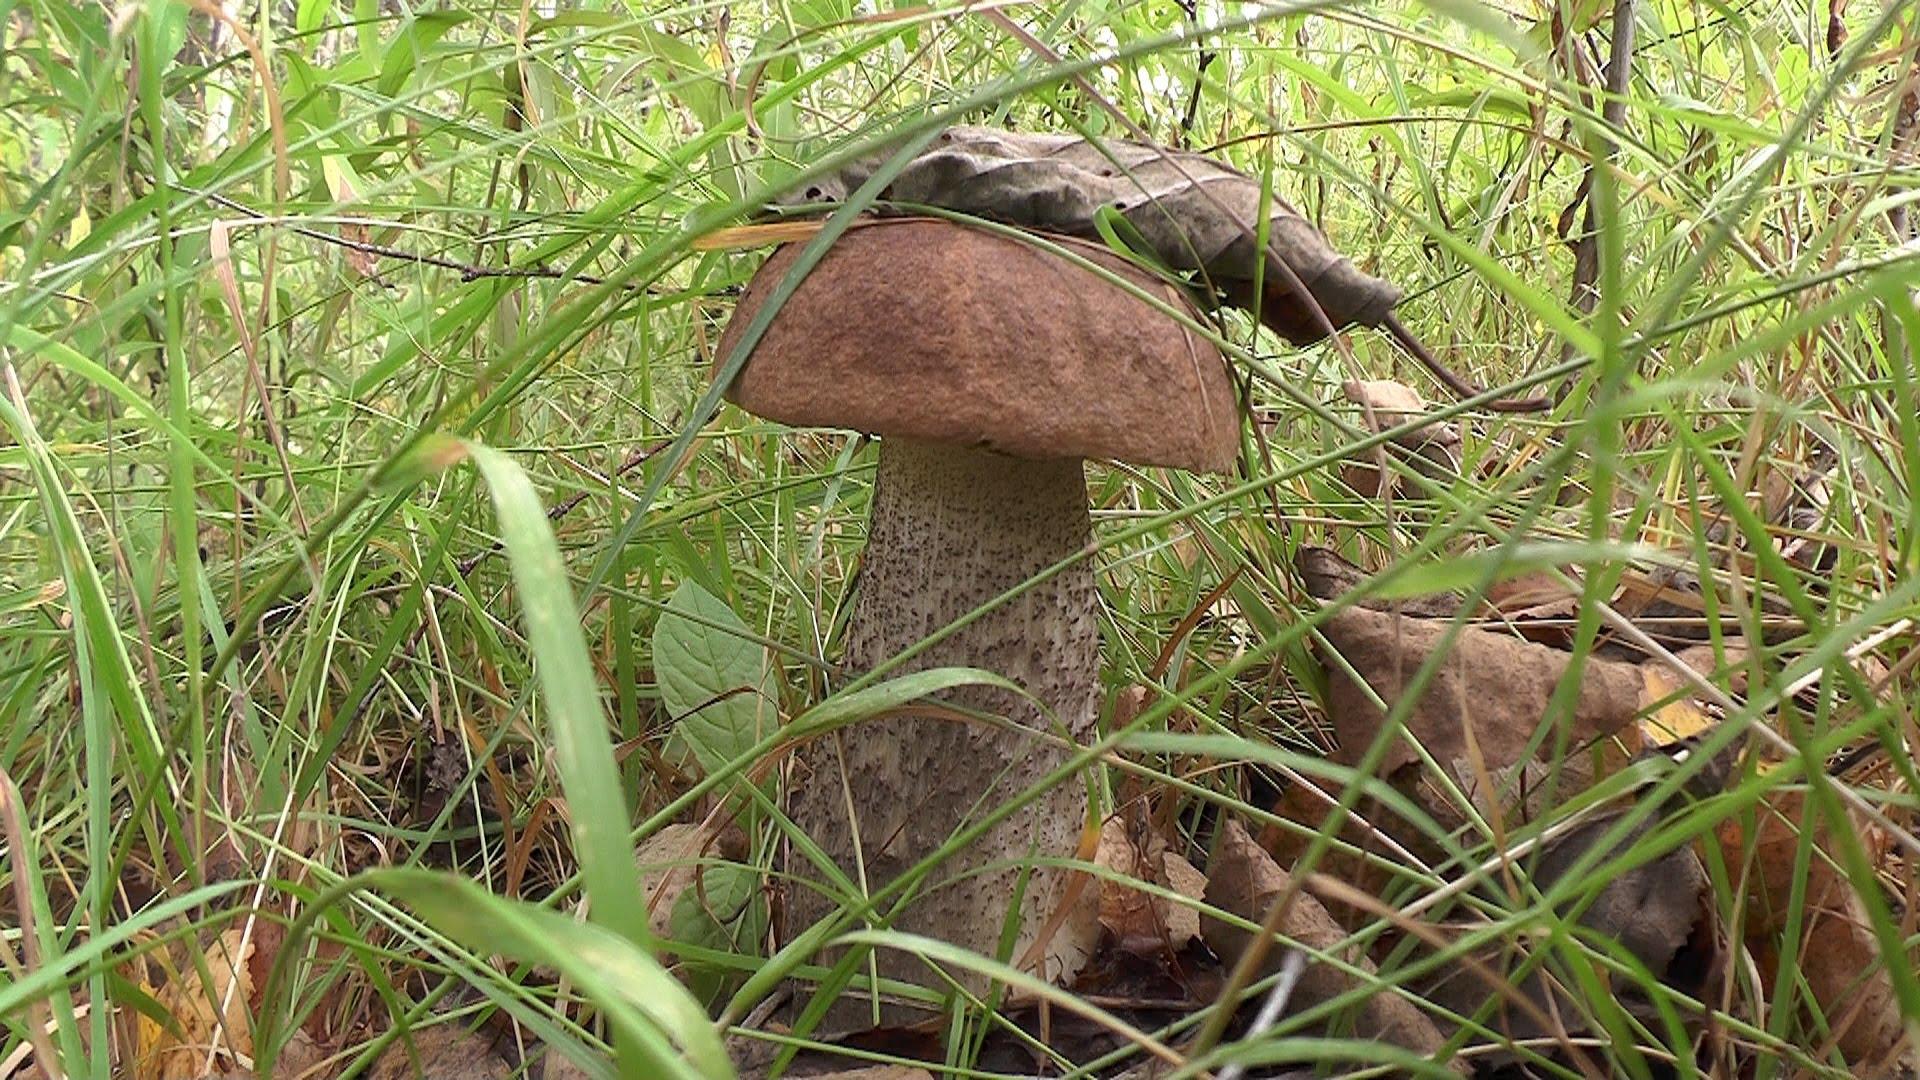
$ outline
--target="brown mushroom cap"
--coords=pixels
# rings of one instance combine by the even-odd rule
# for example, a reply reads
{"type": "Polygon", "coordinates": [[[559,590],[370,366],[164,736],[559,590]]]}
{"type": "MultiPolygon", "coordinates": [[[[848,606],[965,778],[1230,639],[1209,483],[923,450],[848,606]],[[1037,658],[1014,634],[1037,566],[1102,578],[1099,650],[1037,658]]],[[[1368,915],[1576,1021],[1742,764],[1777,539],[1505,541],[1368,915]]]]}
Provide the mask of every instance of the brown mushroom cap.
{"type": "MultiPolygon", "coordinates": [[[[983,448],[1018,457],[1111,459],[1203,471],[1228,471],[1238,454],[1239,413],[1223,358],[1213,344],[1125,289],[1081,266],[1014,237],[934,219],[894,219],[848,230],[808,275],[767,330],[728,396],[751,413],[795,426],[845,427],[877,435],[983,448]]],[[[777,249],[748,286],[716,350],[720,363],[799,254],[800,244],[777,249]]],[[[1047,237],[1176,306],[1191,311],[1180,291],[1097,245],[1067,238],[1047,237]]]]}

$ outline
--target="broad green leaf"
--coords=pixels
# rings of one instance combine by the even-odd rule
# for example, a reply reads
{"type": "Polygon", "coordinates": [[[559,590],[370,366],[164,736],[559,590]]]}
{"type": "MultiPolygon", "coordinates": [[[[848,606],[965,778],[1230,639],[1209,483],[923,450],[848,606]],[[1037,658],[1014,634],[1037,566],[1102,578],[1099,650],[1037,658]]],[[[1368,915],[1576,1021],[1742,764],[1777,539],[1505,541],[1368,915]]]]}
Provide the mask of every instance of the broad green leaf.
{"type": "MultiPolygon", "coordinates": [[[[729,953],[754,955],[766,933],[768,918],[760,872],[753,866],[730,863],[702,866],[695,882],[677,897],[668,922],[671,941],[729,953]]],[[[683,971],[696,997],[710,1004],[737,979],[728,972],[688,963],[683,971]]]]}
{"type": "Polygon", "coordinates": [[[386,52],[376,90],[384,97],[395,96],[418,65],[429,56],[435,45],[449,30],[471,18],[467,13],[455,11],[425,12],[415,17],[391,43],[386,52]]]}
{"type": "Polygon", "coordinates": [[[744,623],[721,601],[696,583],[686,582],[675,591],[655,628],[653,643],[656,677],[663,702],[676,721],[679,733],[706,772],[712,774],[776,730],[779,722],[777,680],[764,648],[754,640],[744,623]]]}
{"type": "Polygon", "coordinates": [[[320,29],[324,24],[328,13],[333,5],[333,0],[300,0],[296,10],[295,23],[296,30],[301,34],[311,33],[320,29]]]}

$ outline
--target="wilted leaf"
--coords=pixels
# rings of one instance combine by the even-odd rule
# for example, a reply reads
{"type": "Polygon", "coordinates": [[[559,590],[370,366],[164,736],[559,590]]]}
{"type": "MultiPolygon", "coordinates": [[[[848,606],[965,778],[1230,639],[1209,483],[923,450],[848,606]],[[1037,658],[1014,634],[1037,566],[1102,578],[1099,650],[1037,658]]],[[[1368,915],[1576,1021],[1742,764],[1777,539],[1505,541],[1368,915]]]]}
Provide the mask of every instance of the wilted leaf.
{"type": "Polygon", "coordinates": [[[687,582],[675,591],[655,628],[653,642],[654,666],[662,700],[677,723],[677,729],[702,767],[711,773],[751,748],[778,725],[777,678],[763,647],[753,640],[744,623],[721,601],[695,583],[687,582]]]}
{"type": "MultiPolygon", "coordinates": [[[[1799,791],[1773,791],[1757,810],[1757,828],[1751,837],[1739,819],[1727,820],[1719,829],[1719,840],[1729,868],[1748,867],[1744,930],[1747,944],[1756,954],[1763,977],[1771,980],[1778,971],[1779,936],[1793,920],[1795,887],[1805,888],[1799,913],[1798,969],[1844,1056],[1860,1075],[1872,1074],[1900,1049],[1905,1027],[1899,1001],[1867,911],[1847,877],[1822,855],[1831,841],[1823,826],[1814,837],[1815,848],[1803,884],[1795,866],[1801,831],[1812,812],[1799,791]]],[[[1894,961],[1911,964],[1911,956],[1894,961]]]]}
{"type": "MultiPolygon", "coordinates": [[[[1125,950],[1176,951],[1201,933],[1197,907],[1152,894],[1119,881],[1103,878],[1100,883],[1099,920],[1125,950]]],[[[1206,878],[1156,834],[1136,844],[1122,818],[1116,815],[1103,822],[1096,861],[1100,865],[1140,881],[1165,887],[1196,902],[1206,889],[1206,878]]]]}
{"type": "MultiPolygon", "coordinates": [[[[1381,324],[1401,297],[1399,288],[1363,273],[1334,251],[1320,232],[1277,196],[1264,204],[1270,217],[1270,248],[1286,265],[1275,265],[1255,244],[1263,203],[1262,182],[1204,156],[1114,139],[1091,142],[1080,137],[1022,133],[983,127],[956,126],[945,131],[889,184],[882,197],[897,202],[935,205],[1007,224],[1099,240],[1102,215],[1119,216],[1162,263],[1181,271],[1197,271],[1247,309],[1258,305],[1262,321],[1296,344],[1312,343],[1327,335],[1319,311],[1334,327],[1381,324]],[[1288,285],[1296,277],[1311,295],[1312,305],[1288,285]],[[1256,301],[1251,290],[1258,280],[1264,293],[1256,301]]],[[[787,197],[790,205],[843,200],[870,177],[890,153],[866,158],[787,197]]]]}
{"type": "MultiPolygon", "coordinates": [[[[670,940],[727,953],[756,955],[768,929],[768,914],[759,870],[747,865],[731,863],[705,866],[693,882],[678,895],[670,916],[670,940]]],[[[696,997],[709,1002],[728,984],[732,971],[688,962],[681,973],[696,997]]]]}
{"type": "MultiPolygon", "coordinates": [[[[1272,903],[1290,887],[1290,876],[1260,847],[1237,821],[1225,820],[1217,852],[1208,867],[1207,903],[1258,925],[1263,922],[1272,903]]],[[[1358,1036],[1383,1040],[1424,1055],[1433,1054],[1444,1042],[1432,1021],[1406,998],[1384,989],[1363,999],[1355,1014],[1354,1029],[1358,1036]]],[[[1374,964],[1355,946],[1345,945],[1348,935],[1316,899],[1303,891],[1295,893],[1278,930],[1288,943],[1340,956],[1364,973],[1374,974],[1374,964]]],[[[1310,961],[1300,978],[1295,994],[1296,1009],[1332,1000],[1363,984],[1362,978],[1325,962],[1310,961]]],[[[1231,966],[1252,946],[1255,934],[1210,916],[1202,922],[1206,942],[1231,966]]],[[[1277,943],[1265,954],[1266,974],[1277,970],[1287,949],[1277,943]]]]}
{"type": "MultiPolygon", "coordinates": [[[[747,838],[728,820],[710,825],[672,824],[647,839],[638,852],[651,931],[666,942],[726,952],[756,953],[768,926],[759,871],[737,862],[747,856],[747,838]]],[[[685,966],[680,972],[698,997],[709,1000],[721,981],[711,972],[685,966]]]]}
{"type": "MultiPolygon", "coordinates": [[[[1597,658],[1586,659],[1572,715],[1560,731],[1540,731],[1553,692],[1572,662],[1567,653],[1469,626],[1461,630],[1409,714],[1398,742],[1388,748],[1379,771],[1416,800],[1446,828],[1465,823],[1463,812],[1429,784],[1419,781],[1419,756],[1405,739],[1416,740],[1483,809],[1536,811],[1546,796],[1564,797],[1587,787],[1595,775],[1591,755],[1620,733],[1633,751],[1638,743],[1630,724],[1639,709],[1644,682],[1636,666],[1597,658]],[[1493,780],[1496,790],[1488,791],[1482,777],[1493,780]]],[[[1349,608],[1334,615],[1322,628],[1329,644],[1390,708],[1404,696],[1409,683],[1449,629],[1435,622],[1349,608]]],[[[1328,713],[1337,737],[1335,759],[1357,765],[1387,718],[1361,685],[1330,661],[1328,713]]]]}

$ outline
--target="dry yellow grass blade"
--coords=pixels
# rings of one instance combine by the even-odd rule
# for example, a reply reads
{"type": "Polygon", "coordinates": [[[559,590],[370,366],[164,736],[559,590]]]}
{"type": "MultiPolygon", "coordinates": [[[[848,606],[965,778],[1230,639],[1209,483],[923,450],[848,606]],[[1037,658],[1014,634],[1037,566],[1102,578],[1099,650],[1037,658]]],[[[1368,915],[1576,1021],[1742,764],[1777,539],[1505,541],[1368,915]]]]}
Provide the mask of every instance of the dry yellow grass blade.
{"type": "Polygon", "coordinates": [[[786,221],[725,227],[699,237],[692,242],[692,248],[697,251],[729,251],[750,249],[806,240],[819,231],[823,223],[819,221],[786,221]]]}

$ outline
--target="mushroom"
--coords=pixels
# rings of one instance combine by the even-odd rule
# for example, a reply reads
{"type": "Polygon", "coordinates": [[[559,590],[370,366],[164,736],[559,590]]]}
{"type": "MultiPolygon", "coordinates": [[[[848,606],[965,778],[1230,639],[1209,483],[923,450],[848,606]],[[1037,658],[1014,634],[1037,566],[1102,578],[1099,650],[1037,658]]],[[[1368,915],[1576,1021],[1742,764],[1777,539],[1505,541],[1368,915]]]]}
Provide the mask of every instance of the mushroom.
{"type": "MultiPolygon", "coordinates": [[[[1112,281],[1025,239],[945,221],[890,219],[864,223],[841,236],[774,318],[728,395],[748,412],[789,425],[851,428],[881,437],[867,542],[846,640],[845,667],[865,673],[1089,546],[1090,526],[1084,458],[1223,472],[1237,459],[1240,413],[1222,356],[1206,338],[1112,281]]],[[[889,674],[942,666],[974,666],[1002,675],[1045,705],[1046,713],[1007,691],[977,686],[945,695],[943,702],[1011,719],[1018,727],[923,715],[879,717],[803,746],[789,794],[790,817],[855,881],[877,890],[948,841],[955,830],[1037,782],[1067,759],[1069,749],[1031,733],[1040,728],[1085,744],[1096,735],[1100,691],[1098,599],[1092,564],[1083,558],[950,634],[889,674]]],[[[955,855],[921,885],[893,925],[994,957],[1027,855],[1071,858],[1085,818],[1087,793],[1078,781],[1058,784],[955,855]]],[[[1025,886],[1010,963],[1022,959],[1066,897],[1067,871],[1035,865],[1025,886]]],[[[1090,888],[1046,948],[1041,977],[1064,980],[1082,966],[1097,931],[1090,888]]],[[[775,252],[745,291],[716,352],[723,359],[798,255],[792,244],[775,252]]],[[[796,855],[786,908],[789,939],[832,909],[811,863],[796,855]]],[[[1188,312],[1182,291],[1092,243],[1046,238],[1188,312]]],[[[947,985],[912,956],[882,952],[880,975],[938,989],[947,985]]],[[[833,1015],[848,1020],[862,1012],[851,1002],[833,1015]]],[[[950,972],[976,991],[985,981],[950,972]]]]}

